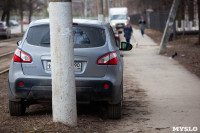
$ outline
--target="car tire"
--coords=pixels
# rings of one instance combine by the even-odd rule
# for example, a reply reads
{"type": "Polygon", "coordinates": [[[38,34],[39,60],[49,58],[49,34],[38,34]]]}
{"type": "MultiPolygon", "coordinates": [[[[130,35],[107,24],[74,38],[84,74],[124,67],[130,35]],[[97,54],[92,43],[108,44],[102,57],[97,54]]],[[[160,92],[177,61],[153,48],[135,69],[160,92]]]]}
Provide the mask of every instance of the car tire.
{"type": "Polygon", "coordinates": [[[5,35],[4,38],[7,39],[8,39],[8,35],[5,35]]]}
{"type": "Polygon", "coordinates": [[[122,102],[121,102],[117,104],[109,104],[108,107],[108,117],[111,119],[120,119],[122,115],[122,102]]]}
{"type": "Polygon", "coordinates": [[[24,102],[19,102],[9,101],[9,111],[11,116],[21,116],[25,114],[26,107],[24,102]]]}

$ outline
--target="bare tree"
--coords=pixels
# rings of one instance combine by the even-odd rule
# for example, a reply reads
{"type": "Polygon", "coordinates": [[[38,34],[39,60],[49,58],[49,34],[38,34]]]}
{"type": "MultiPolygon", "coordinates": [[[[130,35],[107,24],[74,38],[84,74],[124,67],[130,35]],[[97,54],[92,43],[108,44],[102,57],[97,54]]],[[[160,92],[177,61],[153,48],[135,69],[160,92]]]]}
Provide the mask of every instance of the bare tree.
{"type": "Polygon", "coordinates": [[[30,0],[27,2],[25,2],[26,7],[28,7],[29,13],[29,19],[28,17],[29,21],[29,24],[32,20],[32,16],[34,12],[42,10],[41,11],[47,10],[46,9],[46,3],[44,3],[48,1],[45,1],[41,2],[43,1],[34,0],[30,0]]]}
{"type": "Polygon", "coordinates": [[[132,14],[145,13],[147,8],[153,9],[155,11],[169,11],[172,4],[173,0],[126,0],[125,6],[127,6],[129,10],[129,13],[132,14]]]}
{"type": "Polygon", "coordinates": [[[1,16],[1,21],[4,21],[6,16],[6,4],[7,0],[6,1],[2,1],[3,9],[2,18],[1,16]]]}
{"type": "MultiPolygon", "coordinates": [[[[200,28],[200,0],[197,1],[198,7],[198,14],[199,26],[199,30],[200,28]]],[[[198,43],[200,46],[200,29],[199,32],[199,43],[198,43]]]]}
{"type": "Polygon", "coordinates": [[[10,14],[11,4],[11,0],[7,0],[3,2],[5,3],[4,4],[3,13],[1,19],[1,21],[5,21],[5,17],[6,19],[6,25],[9,26],[10,14]]]}
{"type": "Polygon", "coordinates": [[[19,10],[20,8],[20,13],[21,27],[21,33],[23,33],[23,0],[20,0],[20,4],[19,2],[20,7],[19,10]]]}
{"type": "Polygon", "coordinates": [[[188,5],[188,9],[189,21],[193,21],[194,19],[194,1],[193,0],[189,0],[187,1],[188,5]]]}
{"type": "Polygon", "coordinates": [[[34,2],[33,4],[34,0],[29,0],[28,6],[29,8],[29,22],[30,24],[33,12],[33,6],[34,2]]]}
{"type": "Polygon", "coordinates": [[[178,27],[181,27],[181,21],[184,20],[185,20],[185,0],[183,0],[179,5],[177,17],[178,21],[178,27]]]}

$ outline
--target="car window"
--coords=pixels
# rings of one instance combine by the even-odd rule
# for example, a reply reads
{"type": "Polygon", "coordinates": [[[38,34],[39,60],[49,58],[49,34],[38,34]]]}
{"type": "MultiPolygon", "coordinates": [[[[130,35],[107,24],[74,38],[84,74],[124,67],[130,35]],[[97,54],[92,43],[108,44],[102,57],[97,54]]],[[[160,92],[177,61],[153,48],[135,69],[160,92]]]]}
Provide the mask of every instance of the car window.
{"type": "Polygon", "coordinates": [[[116,40],[114,36],[114,32],[112,27],[110,25],[109,31],[111,36],[111,40],[112,40],[114,44],[116,44],[117,47],[119,47],[117,44],[116,40]]]}
{"type": "Polygon", "coordinates": [[[0,27],[3,27],[3,25],[4,24],[0,23],[0,27]]]}
{"type": "Polygon", "coordinates": [[[127,19],[127,16],[125,15],[113,15],[111,18],[111,20],[116,20],[127,19]]]}
{"type": "MultiPolygon", "coordinates": [[[[100,28],[93,27],[79,26],[75,26],[73,27],[74,41],[74,47],[77,48],[84,48],[99,47],[104,45],[106,40],[105,34],[105,30],[100,28]]],[[[50,32],[49,25],[42,25],[38,26],[34,26],[29,29],[27,36],[27,38],[26,38],[28,43],[34,45],[41,46],[45,46],[49,47],[50,45],[50,32]]]]}
{"type": "Polygon", "coordinates": [[[27,42],[30,44],[40,46],[49,46],[50,44],[50,33],[49,26],[47,25],[42,25],[38,26],[35,26],[30,28],[27,35],[27,42]]]}

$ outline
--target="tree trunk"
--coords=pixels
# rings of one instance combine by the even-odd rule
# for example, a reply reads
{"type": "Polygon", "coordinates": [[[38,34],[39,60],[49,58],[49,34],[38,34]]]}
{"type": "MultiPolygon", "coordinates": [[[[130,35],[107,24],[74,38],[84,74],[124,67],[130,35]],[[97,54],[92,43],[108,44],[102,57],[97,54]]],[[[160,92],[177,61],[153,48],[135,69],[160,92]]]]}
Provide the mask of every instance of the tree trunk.
{"type": "Polygon", "coordinates": [[[2,14],[1,21],[5,21],[5,19],[7,12],[7,0],[5,0],[3,4],[3,13],[2,14]]]}
{"type": "MultiPolygon", "coordinates": [[[[199,26],[199,30],[200,28],[200,0],[197,1],[198,3],[197,2],[198,6],[198,14],[199,26]]],[[[200,46],[200,29],[199,32],[199,43],[198,43],[200,46]]]]}
{"type": "Polygon", "coordinates": [[[181,27],[181,21],[185,20],[185,0],[183,0],[180,4],[179,6],[177,18],[178,18],[178,27],[181,27]]]}
{"type": "Polygon", "coordinates": [[[188,11],[189,17],[189,21],[193,21],[194,19],[194,1],[193,0],[189,0],[188,3],[188,11]]]}
{"type": "Polygon", "coordinates": [[[7,15],[6,20],[6,25],[9,26],[10,26],[9,22],[10,18],[10,10],[11,4],[11,0],[7,0],[7,5],[6,3],[7,6],[6,17],[7,15]]]}
{"type": "Polygon", "coordinates": [[[4,8],[3,13],[1,19],[1,21],[4,21],[6,16],[6,12],[4,8]]]}
{"type": "Polygon", "coordinates": [[[98,0],[98,20],[100,21],[104,21],[104,17],[103,6],[103,0],[98,0]]]}
{"type": "Polygon", "coordinates": [[[33,5],[33,0],[29,0],[29,22],[30,24],[33,12],[33,8],[32,3],[33,5]]]}
{"type": "Polygon", "coordinates": [[[166,51],[166,46],[168,42],[171,32],[172,34],[173,28],[173,23],[175,19],[179,4],[181,0],[174,0],[174,1],[171,8],[168,19],[166,25],[163,35],[160,45],[159,54],[164,54],[166,51]]]}
{"type": "Polygon", "coordinates": [[[20,0],[20,17],[21,21],[20,19],[21,23],[21,33],[23,33],[23,0],[20,0]]]}

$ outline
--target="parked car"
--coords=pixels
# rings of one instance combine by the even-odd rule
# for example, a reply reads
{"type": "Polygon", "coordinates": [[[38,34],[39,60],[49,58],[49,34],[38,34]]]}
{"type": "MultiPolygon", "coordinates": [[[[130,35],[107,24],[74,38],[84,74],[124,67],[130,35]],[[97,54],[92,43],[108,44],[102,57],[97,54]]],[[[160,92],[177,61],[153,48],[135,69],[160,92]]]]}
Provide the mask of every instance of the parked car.
{"type": "Polygon", "coordinates": [[[10,38],[11,36],[11,29],[8,27],[7,27],[5,22],[0,21],[0,36],[7,38],[10,38]]]}
{"type": "MultiPolygon", "coordinates": [[[[104,23],[93,20],[73,20],[74,46],[74,61],[77,101],[85,102],[91,102],[100,101],[108,103],[108,115],[110,118],[117,119],[121,117],[121,110],[123,95],[123,60],[120,55],[120,49],[117,46],[112,28],[109,23],[104,23]]],[[[51,62],[50,49],[50,37],[49,20],[39,20],[31,23],[22,40],[18,42],[18,47],[14,54],[10,67],[8,79],[9,112],[11,116],[19,116],[24,114],[26,109],[27,105],[42,101],[51,100],[52,96],[51,69],[51,62]]],[[[122,50],[131,50],[132,45],[122,41],[123,48],[122,50]]]]}
{"type": "MultiPolygon", "coordinates": [[[[23,24],[29,24],[29,21],[25,19],[23,21],[22,20],[23,24]]],[[[17,21],[20,23],[18,24],[21,24],[21,21],[17,21]]]]}
{"type": "Polygon", "coordinates": [[[10,26],[18,26],[20,24],[15,20],[10,20],[9,22],[10,26]]]}

